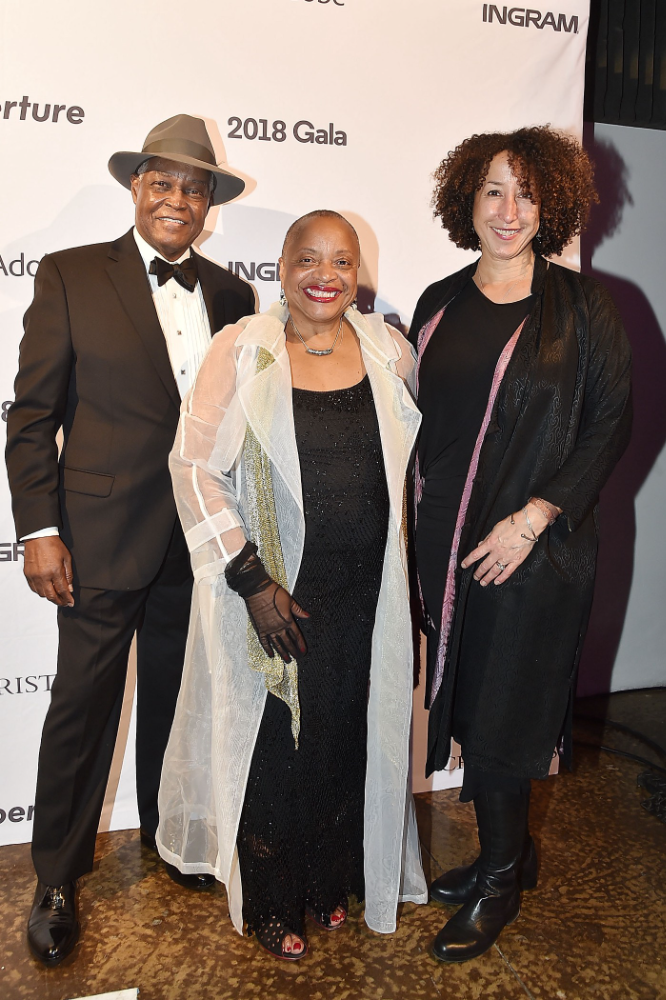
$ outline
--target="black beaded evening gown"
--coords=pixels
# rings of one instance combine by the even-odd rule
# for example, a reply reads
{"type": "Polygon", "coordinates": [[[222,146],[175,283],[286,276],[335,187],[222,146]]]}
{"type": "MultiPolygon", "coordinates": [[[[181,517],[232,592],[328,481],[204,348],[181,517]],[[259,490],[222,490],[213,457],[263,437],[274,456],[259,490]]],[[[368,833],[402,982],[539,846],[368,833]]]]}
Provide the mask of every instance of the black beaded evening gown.
{"type": "Polygon", "coordinates": [[[363,844],[368,692],[372,638],[388,529],[389,501],[377,417],[368,376],[351,388],[325,392],[293,389],[294,424],[300,462],[305,520],[304,552],[293,596],[312,617],[300,623],[309,650],[298,661],[301,726],[298,750],[294,747],[288,707],[269,692],[250,769],[237,840],[243,893],[243,910],[249,931],[276,921],[302,936],[305,905],[329,914],[351,894],[364,897],[363,844]]]}

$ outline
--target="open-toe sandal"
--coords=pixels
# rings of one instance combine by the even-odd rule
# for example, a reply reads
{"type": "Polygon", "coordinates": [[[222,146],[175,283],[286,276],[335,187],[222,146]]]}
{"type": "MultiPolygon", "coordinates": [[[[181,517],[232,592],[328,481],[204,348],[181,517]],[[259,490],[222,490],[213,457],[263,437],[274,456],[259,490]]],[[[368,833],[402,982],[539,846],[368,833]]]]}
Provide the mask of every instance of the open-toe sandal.
{"type": "Polygon", "coordinates": [[[338,929],[343,926],[347,919],[347,900],[340,904],[335,908],[343,911],[337,920],[334,919],[335,910],[331,913],[321,911],[313,908],[312,906],[306,905],[305,910],[307,916],[314,922],[325,930],[333,931],[338,929]]]}
{"type": "Polygon", "coordinates": [[[258,942],[264,949],[276,957],[289,961],[298,961],[307,954],[308,948],[307,941],[299,934],[291,930],[278,920],[272,919],[260,928],[256,928],[254,932],[258,942]],[[284,950],[284,941],[289,934],[297,938],[302,942],[302,949],[297,952],[288,952],[284,950]]]}

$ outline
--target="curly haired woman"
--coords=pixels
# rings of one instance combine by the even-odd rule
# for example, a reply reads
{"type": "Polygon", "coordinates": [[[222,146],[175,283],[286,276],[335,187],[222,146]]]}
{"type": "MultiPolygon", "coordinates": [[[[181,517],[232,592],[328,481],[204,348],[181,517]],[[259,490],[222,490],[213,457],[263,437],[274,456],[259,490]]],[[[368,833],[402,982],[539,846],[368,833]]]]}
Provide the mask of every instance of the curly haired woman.
{"type": "Polygon", "coordinates": [[[460,908],[436,936],[433,954],[444,962],[461,962],[484,953],[520,912],[521,890],[536,886],[537,858],[528,827],[530,780],[547,776],[554,748],[561,745],[565,762],[570,759],[569,714],[579,657],[592,599],[597,548],[597,504],[599,493],[627,443],[631,423],[629,347],[617,312],[606,290],[596,281],[545,259],[559,254],[585,224],[591,202],[597,200],[590,161],[578,143],[546,126],[470,137],[448,155],[435,173],[434,212],[458,247],[482,251],[477,261],[425,290],[418,303],[410,336],[418,352],[418,406],[424,414],[416,458],[416,556],[427,638],[428,773],[446,766],[452,735],[461,745],[465,767],[461,801],[474,801],[480,845],[477,861],[444,874],[431,885],[431,898],[460,908]]]}

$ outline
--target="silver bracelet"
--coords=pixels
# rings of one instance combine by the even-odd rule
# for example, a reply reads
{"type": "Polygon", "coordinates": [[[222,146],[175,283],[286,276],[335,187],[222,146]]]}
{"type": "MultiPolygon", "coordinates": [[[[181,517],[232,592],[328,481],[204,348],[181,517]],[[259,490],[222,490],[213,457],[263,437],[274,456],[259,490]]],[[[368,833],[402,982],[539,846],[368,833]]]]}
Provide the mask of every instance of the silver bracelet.
{"type": "Polygon", "coordinates": [[[537,542],[539,537],[535,532],[528,513],[527,512],[527,506],[525,506],[522,511],[525,516],[528,527],[532,534],[531,537],[521,532],[521,537],[530,542],[537,542]]]}

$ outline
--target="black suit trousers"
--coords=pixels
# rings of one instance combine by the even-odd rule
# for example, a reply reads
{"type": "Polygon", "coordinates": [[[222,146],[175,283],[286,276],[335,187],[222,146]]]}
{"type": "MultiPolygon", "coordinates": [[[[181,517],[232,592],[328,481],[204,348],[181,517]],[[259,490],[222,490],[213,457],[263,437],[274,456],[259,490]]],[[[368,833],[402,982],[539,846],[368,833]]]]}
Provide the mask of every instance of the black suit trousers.
{"type": "Polygon", "coordinates": [[[189,555],[180,525],[176,522],[165,558],[152,583],[139,590],[110,591],[82,587],[75,589],[75,607],[58,611],[59,641],[57,675],[53,683],[51,704],[44,725],[39,758],[32,847],[34,865],[40,881],[56,886],[74,880],[92,868],[96,835],[115,745],[125,686],[129,653],[133,635],[137,633],[137,713],[136,766],[137,796],[141,827],[153,834],[158,825],[157,798],[163,757],[171,726],[182,673],[192,591],[192,578],[189,555]]]}

